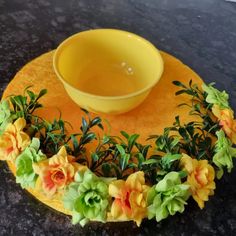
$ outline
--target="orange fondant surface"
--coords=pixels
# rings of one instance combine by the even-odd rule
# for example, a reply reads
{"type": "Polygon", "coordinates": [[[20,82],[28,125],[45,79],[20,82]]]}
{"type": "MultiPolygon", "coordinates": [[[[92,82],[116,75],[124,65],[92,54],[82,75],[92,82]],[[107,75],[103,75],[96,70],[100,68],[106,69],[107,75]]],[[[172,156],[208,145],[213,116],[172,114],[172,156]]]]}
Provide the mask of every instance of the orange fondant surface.
{"type": "MultiPolygon", "coordinates": [[[[172,126],[175,116],[179,115],[182,121],[186,122],[192,119],[188,114],[188,109],[184,107],[180,108],[176,106],[181,103],[188,102],[189,97],[181,96],[175,96],[175,92],[179,89],[171,83],[174,80],[178,80],[184,83],[188,83],[191,78],[194,83],[201,85],[202,81],[198,75],[180,61],[167,53],[161,52],[164,62],[164,73],[159,83],[155,86],[146,100],[137,108],[127,113],[120,115],[99,115],[104,119],[108,120],[111,125],[111,135],[119,135],[120,130],[124,130],[129,133],[140,133],[140,142],[144,142],[147,137],[152,134],[161,134],[164,127],[172,126]]],[[[59,80],[56,77],[53,70],[52,63],[53,51],[42,55],[29,63],[21,69],[7,87],[4,93],[3,98],[13,94],[22,94],[26,86],[32,85],[31,91],[38,92],[42,89],[46,88],[48,93],[41,101],[45,107],[36,113],[46,119],[52,120],[62,114],[62,119],[69,121],[73,128],[70,132],[78,132],[81,122],[81,118],[84,114],[76,104],[70,99],[59,80]]],[[[34,196],[47,205],[55,209],[64,213],[69,214],[62,206],[59,194],[52,199],[47,199],[42,193],[32,189],[28,189],[34,196]]],[[[15,173],[15,167],[10,164],[9,167],[15,173]]]]}

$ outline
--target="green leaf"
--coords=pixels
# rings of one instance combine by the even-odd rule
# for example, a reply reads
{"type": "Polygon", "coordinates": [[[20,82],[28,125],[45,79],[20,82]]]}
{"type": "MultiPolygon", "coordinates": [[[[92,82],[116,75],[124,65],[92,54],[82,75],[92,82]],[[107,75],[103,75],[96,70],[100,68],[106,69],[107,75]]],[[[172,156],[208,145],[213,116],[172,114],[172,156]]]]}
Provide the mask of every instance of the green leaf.
{"type": "Polygon", "coordinates": [[[84,117],[82,117],[82,122],[81,131],[84,133],[86,133],[88,129],[88,124],[84,117]]]}
{"type": "Polygon", "coordinates": [[[106,135],[104,135],[103,138],[102,143],[105,144],[109,142],[110,141],[110,137],[106,135]]]}
{"type": "Polygon", "coordinates": [[[161,165],[162,165],[164,169],[170,169],[173,163],[181,158],[183,156],[180,154],[173,154],[169,153],[167,154],[163,157],[161,159],[161,165]]]}
{"type": "Polygon", "coordinates": [[[196,96],[196,92],[195,92],[191,90],[187,89],[185,90],[181,90],[176,92],[175,95],[179,95],[185,93],[192,96],[196,96]]]}
{"type": "Polygon", "coordinates": [[[151,148],[151,145],[147,145],[143,147],[142,152],[143,155],[146,159],[150,146],[151,148]]]}
{"type": "Polygon", "coordinates": [[[180,90],[176,92],[175,95],[179,95],[185,93],[186,93],[187,90],[180,90]]]}
{"type": "Polygon", "coordinates": [[[192,85],[192,79],[190,79],[189,84],[190,89],[192,85]]]}
{"type": "Polygon", "coordinates": [[[178,143],[179,145],[180,139],[181,138],[177,137],[175,138],[174,138],[170,145],[171,150],[172,149],[177,146],[178,143]]]}
{"type": "Polygon", "coordinates": [[[138,162],[139,168],[140,168],[142,164],[145,160],[145,159],[142,153],[137,153],[136,156],[137,160],[138,158],[138,162]]]}
{"type": "Polygon", "coordinates": [[[175,119],[175,124],[174,122],[175,125],[180,126],[180,120],[179,116],[176,116],[175,119]]]}
{"type": "Polygon", "coordinates": [[[89,115],[89,111],[85,110],[87,109],[81,108],[80,108],[82,111],[88,115],[89,115]]]}
{"type": "Polygon", "coordinates": [[[128,148],[131,153],[131,151],[136,141],[139,137],[141,135],[135,134],[131,135],[128,139],[128,148]]]}
{"type": "Polygon", "coordinates": [[[14,101],[16,105],[17,106],[19,107],[17,108],[24,109],[24,104],[25,106],[26,99],[25,99],[20,95],[14,97],[14,101]]]}
{"type": "Polygon", "coordinates": [[[102,130],[104,130],[104,128],[102,124],[102,123],[97,124],[97,126],[102,130]]]}
{"type": "Polygon", "coordinates": [[[36,97],[34,93],[32,91],[28,90],[25,91],[28,93],[28,94],[31,100],[35,100],[35,96],[36,97]]]}
{"type": "Polygon", "coordinates": [[[37,96],[37,100],[43,96],[47,93],[47,89],[42,89],[39,93],[38,98],[37,96]]]}
{"type": "Polygon", "coordinates": [[[142,165],[146,165],[155,164],[159,162],[158,160],[153,159],[149,159],[147,160],[143,162],[142,161],[142,165]]]}
{"type": "Polygon", "coordinates": [[[179,174],[180,178],[184,178],[188,176],[188,175],[187,171],[180,171],[178,172],[179,174]]]}
{"type": "Polygon", "coordinates": [[[122,176],[122,174],[119,168],[115,163],[111,163],[111,168],[115,171],[117,178],[121,178],[122,176]]]}
{"type": "Polygon", "coordinates": [[[83,135],[80,140],[80,144],[83,145],[90,142],[96,138],[96,137],[95,133],[88,133],[84,135],[83,135]]]}
{"type": "Polygon", "coordinates": [[[102,166],[102,171],[104,175],[105,176],[109,176],[111,171],[111,167],[109,163],[103,163],[102,166]]]}
{"type": "Polygon", "coordinates": [[[91,155],[93,162],[97,162],[99,159],[99,155],[98,157],[97,153],[92,153],[91,155]]]}
{"type": "Polygon", "coordinates": [[[166,141],[163,136],[159,136],[156,141],[157,150],[158,150],[162,151],[166,145],[166,141]]]}
{"type": "Polygon", "coordinates": [[[102,121],[100,117],[95,117],[91,122],[91,127],[92,127],[101,123],[101,121],[102,121]]]}
{"type": "Polygon", "coordinates": [[[119,161],[121,169],[124,170],[127,166],[128,162],[130,158],[130,154],[126,154],[125,150],[121,145],[117,144],[116,147],[119,153],[120,153],[120,157],[119,161]]]}
{"type": "Polygon", "coordinates": [[[80,150],[79,149],[79,143],[76,137],[72,134],[70,137],[71,137],[71,139],[74,151],[74,155],[77,156],[78,155],[80,150]]]}
{"type": "Polygon", "coordinates": [[[117,144],[116,147],[122,157],[123,156],[126,154],[125,150],[121,145],[117,144]]]}
{"type": "Polygon", "coordinates": [[[194,127],[192,123],[189,123],[186,127],[187,132],[188,132],[191,137],[194,135],[194,127]]]}
{"type": "Polygon", "coordinates": [[[120,131],[120,132],[122,135],[123,136],[128,140],[129,138],[128,132],[127,134],[125,131],[120,131]]]}
{"type": "Polygon", "coordinates": [[[122,156],[120,161],[121,165],[121,169],[124,170],[127,166],[130,158],[130,154],[126,154],[125,156],[122,156]]]}
{"type": "Polygon", "coordinates": [[[133,168],[133,169],[137,168],[137,164],[135,163],[130,163],[126,166],[129,168],[133,168]]]}
{"type": "Polygon", "coordinates": [[[172,83],[177,86],[185,88],[187,88],[184,84],[179,81],[173,81],[172,83]]]}
{"type": "Polygon", "coordinates": [[[179,131],[179,134],[183,137],[186,142],[189,142],[190,141],[189,136],[187,133],[186,129],[182,127],[180,127],[178,131],[179,131]]]}
{"type": "Polygon", "coordinates": [[[195,111],[201,112],[200,111],[200,104],[198,103],[193,105],[195,106],[194,107],[195,111]]]}

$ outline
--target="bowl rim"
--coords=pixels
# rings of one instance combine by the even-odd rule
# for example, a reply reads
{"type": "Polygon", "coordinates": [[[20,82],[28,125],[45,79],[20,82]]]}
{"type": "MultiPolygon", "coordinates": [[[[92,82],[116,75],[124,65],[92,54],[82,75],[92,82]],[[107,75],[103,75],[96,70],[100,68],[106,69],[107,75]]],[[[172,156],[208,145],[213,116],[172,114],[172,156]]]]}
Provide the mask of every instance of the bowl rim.
{"type": "Polygon", "coordinates": [[[135,97],[146,92],[147,92],[157,84],[161,78],[164,70],[164,62],[159,50],[149,41],[146,39],[138,35],[125,30],[115,29],[106,28],[104,29],[92,29],[79,32],[74,34],[62,41],[54,51],[53,60],[53,68],[55,73],[62,83],[67,86],[85,96],[92,98],[97,98],[101,100],[118,100],[130,98],[135,97]],[[140,41],[144,43],[150,48],[155,51],[158,61],[159,59],[159,64],[160,68],[157,75],[156,74],[156,79],[149,84],[143,88],[134,92],[123,95],[115,96],[106,96],[98,95],[86,92],[83,91],[70,84],[70,83],[65,80],[61,74],[58,69],[57,62],[58,55],[62,47],[69,41],[75,38],[79,35],[89,33],[93,31],[101,31],[99,32],[106,31],[114,31],[118,33],[125,34],[129,37],[133,37],[140,41]]]}

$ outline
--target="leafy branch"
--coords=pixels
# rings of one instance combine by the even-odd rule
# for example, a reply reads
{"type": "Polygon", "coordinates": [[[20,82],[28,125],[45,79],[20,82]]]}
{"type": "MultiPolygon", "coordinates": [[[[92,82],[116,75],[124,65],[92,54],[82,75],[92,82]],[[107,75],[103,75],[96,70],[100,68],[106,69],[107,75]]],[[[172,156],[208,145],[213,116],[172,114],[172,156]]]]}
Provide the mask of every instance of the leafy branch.
{"type": "Polygon", "coordinates": [[[151,135],[148,139],[154,140],[154,145],[146,144],[142,144],[138,142],[139,134],[129,134],[121,130],[121,137],[114,136],[104,133],[104,129],[101,118],[97,116],[93,118],[88,111],[84,110],[85,114],[81,121],[80,132],[69,135],[66,128],[67,122],[59,118],[49,122],[33,114],[35,110],[43,106],[39,103],[39,99],[46,94],[47,90],[41,90],[38,95],[26,88],[24,95],[12,96],[9,98],[13,108],[12,112],[16,118],[21,117],[25,118],[27,123],[25,130],[31,137],[38,137],[40,140],[40,148],[49,158],[58,152],[61,146],[65,146],[68,154],[74,157],[74,161],[86,165],[95,173],[99,176],[110,177],[125,178],[133,172],[142,171],[145,173],[145,177],[150,183],[154,184],[161,180],[165,175],[171,171],[178,171],[183,179],[187,174],[180,170],[179,165],[180,158],[184,152],[194,158],[211,160],[214,153],[214,149],[212,140],[216,137],[216,133],[220,128],[218,123],[214,120],[211,110],[212,106],[206,102],[206,92],[201,91],[196,84],[191,81],[186,85],[178,81],[172,83],[181,88],[175,95],[180,95],[184,94],[190,97],[190,103],[183,103],[178,106],[186,106],[190,109],[189,114],[194,117],[198,117],[197,121],[193,121],[186,124],[181,123],[179,116],[175,116],[175,121],[171,127],[165,128],[163,134],[159,135],[151,135]],[[103,134],[99,136],[98,129],[102,130],[103,134]],[[93,146],[88,145],[93,144],[93,146]]]}
{"type": "Polygon", "coordinates": [[[195,158],[200,159],[206,159],[210,160],[214,153],[212,139],[216,137],[216,133],[220,128],[218,123],[214,121],[211,111],[212,105],[206,102],[206,98],[207,94],[198,88],[197,84],[193,84],[191,79],[188,86],[178,81],[173,81],[173,85],[174,84],[182,89],[177,91],[175,95],[186,94],[191,97],[191,105],[184,103],[179,105],[181,106],[185,105],[191,108],[189,114],[200,118],[200,121],[194,121],[183,125],[181,124],[178,115],[175,119],[175,121],[171,130],[176,132],[181,138],[180,143],[180,150],[195,158]]]}
{"type": "Polygon", "coordinates": [[[72,145],[72,147],[69,151],[70,154],[74,156],[79,163],[86,163],[88,167],[90,162],[90,161],[88,157],[88,153],[86,153],[86,149],[85,146],[95,140],[99,140],[99,137],[92,129],[96,127],[100,128],[102,130],[104,129],[101,118],[99,117],[91,118],[91,117],[88,111],[84,110],[83,110],[87,116],[87,119],[83,117],[82,118],[81,126],[80,129],[82,133],[77,134],[73,134],[69,137],[68,142],[70,141],[72,145]]]}
{"type": "Polygon", "coordinates": [[[112,177],[116,176],[119,178],[125,178],[128,174],[128,172],[132,172],[137,169],[137,165],[135,162],[135,158],[138,152],[136,145],[137,145],[136,141],[139,136],[138,134],[128,135],[125,131],[121,131],[122,137],[123,135],[124,140],[118,137],[110,136],[105,134],[95,150],[91,156],[92,163],[91,164],[90,169],[95,172],[99,175],[111,176],[112,177]]]}
{"type": "Polygon", "coordinates": [[[42,104],[38,102],[39,99],[44,96],[47,92],[47,91],[48,90],[44,89],[39,92],[39,94],[35,94],[35,93],[28,89],[30,87],[27,87],[24,92],[24,95],[20,95],[12,96],[10,97],[10,101],[12,105],[13,109],[13,111],[16,115],[17,118],[22,117],[25,119],[27,123],[31,123],[33,115],[33,112],[37,109],[42,107],[42,104]],[[27,94],[28,96],[25,95],[27,94]]]}

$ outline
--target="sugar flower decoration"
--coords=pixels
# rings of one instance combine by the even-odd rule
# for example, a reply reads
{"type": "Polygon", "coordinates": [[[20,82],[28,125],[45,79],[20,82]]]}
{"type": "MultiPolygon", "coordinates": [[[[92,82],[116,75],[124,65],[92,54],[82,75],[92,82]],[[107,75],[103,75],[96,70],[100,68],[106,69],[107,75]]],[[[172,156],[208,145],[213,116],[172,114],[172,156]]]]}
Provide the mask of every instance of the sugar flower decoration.
{"type": "Polygon", "coordinates": [[[7,100],[3,100],[2,102],[1,100],[0,107],[0,133],[1,135],[4,131],[7,125],[13,121],[11,111],[9,106],[9,102],[7,100]]]}
{"type": "Polygon", "coordinates": [[[207,160],[202,160],[198,161],[198,160],[192,158],[185,154],[184,153],[181,159],[180,164],[183,168],[188,174],[186,183],[190,185],[191,192],[194,199],[198,204],[198,206],[202,209],[204,206],[204,202],[208,200],[209,196],[214,194],[215,184],[214,180],[215,176],[215,172],[213,167],[209,164],[207,160]]]}
{"type": "Polygon", "coordinates": [[[217,105],[214,105],[212,109],[213,114],[219,119],[219,123],[222,127],[222,128],[226,134],[235,145],[236,143],[236,119],[234,119],[234,114],[232,110],[230,109],[219,109],[221,108],[217,105]]]}
{"type": "Polygon", "coordinates": [[[108,200],[109,197],[108,192],[108,185],[100,178],[93,174],[89,169],[85,171],[77,171],[75,178],[75,182],[71,183],[65,193],[63,201],[64,207],[72,211],[72,223],[75,224],[80,223],[81,226],[84,226],[89,220],[93,220],[105,222],[107,214],[108,200]]]}
{"type": "Polygon", "coordinates": [[[222,128],[233,143],[236,144],[236,120],[234,119],[234,115],[232,110],[229,106],[228,100],[229,96],[225,91],[221,92],[215,88],[211,85],[206,86],[208,85],[203,84],[203,89],[207,94],[206,100],[208,103],[213,104],[212,110],[213,114],[217,117],[222,128]]]}
{"type": "Polygon", "coordinates": [[[73,162],[73,159],[69,156],[67,154],[65,147],[63,146],[59,151],[57,154],[50,158],[33,164],[33,168],[36,174],[38,174],[41,182],[42,188],[47,196],[49,197],[56,193],[58,190],[62,190],[67,185],[74,181],[74,177],[76,172],[81,168],[83,168],[82,166],[75,162],[73,162]]]}
{"type": "Polygon", "coordinates": [[[2,135],[0,137],[0,160],[5,160],[14,162],[16,158],[30,143],[30,138],[22,129],[26,126],[26,122],[24,118],[18,118],[13,124],[9,123],[6,128],[2,135]]]}
{"type": "Polygon", "coordinates": [[[34,171],[33,168],[33,163],[36,163],[45,159],[46,159],[46,156],[39,150],[40,144],[40,142],[38,138],[33,138],[31,143],[17,158],[15,163],[16,165],[16,182],[21,184],[21,187],[24,188],[31,187],[31,188],[35,187],[36,180],[38,176],[34,171]]]}
{"type": "Polygon", "coordinates": [[[224,91],[222,92],[218,90],[215,88],[210,84],[209,85],[203,84],[202,87],[203,89],[207,94],[206,100],[208,103],[218,105],[221,109],[228,108],[229,108],[228,99],[229,99],[229,95],[224,91]]]}
{"type": "Polygon", "coordinates": [[[234,148],[233,149],[232,144],[229,139],[225,137],[225,133],[221,130],[216,132],[218,139],[216,142],[215,149],[216,154],[213,157],[213,161],[215,165],[219,168],[219,171],[217,173],[217,177],[220,178],[222,177],[223,173],[223,167],[227,167],[227,171],[230,172],[233,167],[233,163],[232,158],[235,157],[236,157],[236,148],[234,148]]]}
{"type": "Polygon", "coordinates": [[[189,188],[190,186],[186,184],[182,184],[180,177],[178,172],[170,172],[159,182],[150,189],[148,193],[148,218],[151,219],[155,217],[157,222],[168,217],[168,215],[173,215],[178,212],[182,213],[184,211],[187,199],[189,198],[190,194],[189,188]]]}
{"type": "Polygon", "coordinates": [[[111,206],[111,210],[108,214],[108,218],[111,220],[125,221],[126,220],[132,220],[136,222],[138,226],[141,224],[142,219],[147,216],[147,192],[149,188],[145,183],[144,174],[142,171],[134,173],[129,176],[126,181],[122,180],[117,180],[113,182],[109,185],[109,195],[114,198],[114,200],[111,206]]]}

